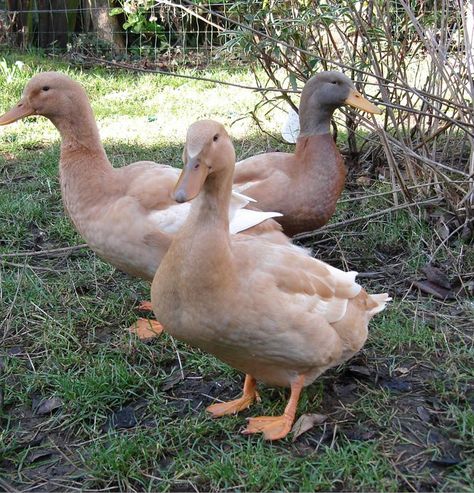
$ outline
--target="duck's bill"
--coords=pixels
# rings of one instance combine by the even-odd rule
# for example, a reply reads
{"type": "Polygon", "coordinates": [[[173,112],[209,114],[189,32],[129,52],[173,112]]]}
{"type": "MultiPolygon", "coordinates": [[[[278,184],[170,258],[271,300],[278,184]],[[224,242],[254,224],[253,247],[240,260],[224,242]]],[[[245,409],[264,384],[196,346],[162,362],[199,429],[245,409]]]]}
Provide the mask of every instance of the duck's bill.
{"type": "Polygon", "coordinates": [[[190,159],[185,164],[174,190],[174,197],[176,201],[180,203],[189,201],[196,197],[199,193],[209,173],[209,168],[205,165],[200,163],[196,160],[190,159]]]}
{"type": "Polygon", "coordinates": [[[369,113],[376,114],[381,114],[382,110],[366,99],[356,90],[352,90],[349,95],[344,102],[346,104],[369,113]]]}
{"type": "Polygon", "coordinates": [[[9,111],[1,116],[0,117],[0,125],[6,125],[31,115],[35,113],[35,110],[28,104],[25,101],[21,100],[18,104],[9,111]]]}

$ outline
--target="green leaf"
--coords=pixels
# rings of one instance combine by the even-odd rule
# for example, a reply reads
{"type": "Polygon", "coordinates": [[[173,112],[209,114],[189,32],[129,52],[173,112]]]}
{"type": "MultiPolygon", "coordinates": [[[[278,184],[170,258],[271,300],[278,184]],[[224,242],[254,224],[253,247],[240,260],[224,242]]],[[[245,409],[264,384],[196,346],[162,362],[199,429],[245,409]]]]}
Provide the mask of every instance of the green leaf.
{"type": "Polygon", "coordinates": [[[298,89],[296,76],[295,75],[294,73],[290,73],[289,76],[290,83],[292,88],[292,90],[296,91],[298,89]]]}
{"type": "Polygon", "coordinates": [[[120,14],[124,12],[122,8],[116,7],[118,8],[113,8],[109,11],[109,15],[112,16],[120,14]]]}

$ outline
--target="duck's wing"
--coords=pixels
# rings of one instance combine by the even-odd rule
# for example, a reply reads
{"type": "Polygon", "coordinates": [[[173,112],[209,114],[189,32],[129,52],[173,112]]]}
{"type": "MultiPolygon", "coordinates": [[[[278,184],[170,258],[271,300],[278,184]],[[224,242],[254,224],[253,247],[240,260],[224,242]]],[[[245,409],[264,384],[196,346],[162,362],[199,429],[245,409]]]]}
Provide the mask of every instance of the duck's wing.
{"type": "MultiPolygon", "coordinates": [[[[180,174],[180,170],[172,167],[151,162],[139,162],[128,166],[124,173],[127,184],[127,197],[135,199],[141,210],[142,219],[154,225],[158,231],[155,235],[153,231],[147,231],[147,241],[161,242],[164,234],[173,235],[180,229],[187,217],[191,206],[190,202],[179,204],[174,200],[173,191],[180,174]]],[[[282,215],[278,213],[249,210],[244,208],[254,199],[235,192],[232,196],[229,211],[230,233],[234,234],[244,231],[257,225],[270,218],[282,215]]]]}
{"type": "MultiPolygon", "coordinates": [[[[274,244],[257,238],[247,240],[249,244],[253,243],[257,248],[244,246],[246,259],[252,251],[254,258],[250,268],[249,282],[268,286],[268,296],[280,297],[282,302],[295,304],[295,309],[299,305],[302,311],[316,313],[322,316],[330,323],[340,320],[346,312],[348,301],[358,295],[362,288],[355,280],[357,273],[342,271],[311,257],[308,251],[288,244],[274,244]]],[[[238,251],[240,242],[243,246],[243,241],[236,239],[235,245],[238,251]]],[[[242,253],[236,251],[237,260],[242,253]]]]}
{"type": "Polygon", "coordinates": [[[299,115],[294,109],[290,107],[287,116],[287,118],[281,130],[281,134],[284,140],[290,143],[296,143],[298,137],[300,132],[300,128],[299,115]]]}
{"type": "MultiPolygon", "coordinates": [[[[250,203],[258,207],[257,201],[252,198],[240,193],[233,191],[232,193],[229,210],[229,232],[232,234],[243,232],[260,224],[269,219],[282,216],[282,214],[277,212],[265,212],[258,210],[247,209],[246,206],[250,203]]],[[[276,224],[271,229],[280,229],[276,224]]]]}

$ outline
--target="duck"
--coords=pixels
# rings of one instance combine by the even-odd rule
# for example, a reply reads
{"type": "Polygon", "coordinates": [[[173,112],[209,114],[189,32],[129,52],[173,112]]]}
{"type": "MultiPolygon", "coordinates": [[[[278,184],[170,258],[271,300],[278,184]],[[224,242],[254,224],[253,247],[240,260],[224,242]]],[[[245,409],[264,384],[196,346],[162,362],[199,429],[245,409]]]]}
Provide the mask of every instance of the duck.
{"type": "MultiPolygon", "coordinates": [[[[9,111],[0,117],[0,125],[6,125],[32,115],[40,115],[49,119],[59,131],[61,138],[59,177],[62,199],[65,210],[75,228],[97,255],[123,272],[151,282],[161,260],[189,212],[190,204],[178,204],[173,197],[173,191],[181,171],[171,166],[148,161],[136,162],[120,168],[114,168],[106,155],[90,103],[85,90],[79,83],[65,74],[56,72],[43,72],[36,75],[27,83],[20,101],[9,111]]],[[[229,209],[230,230],[234,235],[246,229],[249,234],[261,234],[274,237],[274,241],[284,241],[280,226],[269,219],[280,214],[243,209],[252,199],[234,192],[229,209]]],[[[161,333],[161,326],[147,319],[139,319],[134,327],[145,330],[151,323],[151,332],[161,333]]],[[[139,305],[143,310],[152,309],[148,301],[139,305]]]]}
{"type": "Polygon", "coordinates": [[[369,320],[377,313],[383,310],[390,299],[387,293],[369,295],[355,280],[357,272],[345,272],[312,257],[309,251],[290,243],[274,243],[261,236],[229,235],[227,210],[231,195],[236,152],[223,125],[212,120],[202,120],[192,124],[188,130],[183,157],[184,167],[173,194],[179,204],[192,200],[191,210],[181,230],[176,234],[155,275],[151,289],[151,303],[166,331],[174,337],[213,355],[245,375],[243,395],[229,402],[217,402],[206,409],[214,418],[235,413],[248,408],[258,397],[257,380],[268,385],[290,387],[290,397],[282,416],[262,416],[249,418],[244,434],[262,433],[267,440],[283,439],[290,431],[294,420],[301,391],[327,370],[346,361],[362,348],[367,338],[369,320]]]}
{"type": "Polygon", "coordinates": [[[326,224],[334,214],[337,202],[344,188],[346,171],[343,159],[330,132],[330,124],[334,111],[346,104],[372,114],[380,114],[381,110],[361,95],[355,88],[352,80],[342,73],[335,71],[323,71],[310,78],[303,88],[299,108],[300,133],[297,139],[295,153],[274,152],[259,154],[248,158],[237,163],[234,176],[234,184],[243,193],[257,200],[259,209],[282,212],[282,216],[276,219],[282,225],[284,233],[290,236],[315,230],[326,224]]]}

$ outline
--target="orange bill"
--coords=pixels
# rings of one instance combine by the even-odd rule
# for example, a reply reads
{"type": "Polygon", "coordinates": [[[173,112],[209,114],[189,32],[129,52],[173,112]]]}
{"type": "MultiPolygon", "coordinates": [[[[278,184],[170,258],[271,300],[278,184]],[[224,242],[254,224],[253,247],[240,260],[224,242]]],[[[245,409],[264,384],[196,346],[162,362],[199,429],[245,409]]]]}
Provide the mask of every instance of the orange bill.
{"type": "Polygon", "coordinates": [[[0,125],[6,125],[14,122],[18,120],[31,115],[35,113],[35,111],[25,100],[21,100],[20,102],[9,111],[0,117],[0,125]]]}
{"type": "Polygon", "coordinates": [[[199,162],[198,158],[190,158],[185,164],[174,190],[174,197],[177,202],[182,203],[193,199],[198,195],[209,173],[209,168],[205,165],[199,162]]]}
{"type": "Polygon", "coordinates": [[[351,106],[372,114],[381,114],[382,110],[366,99],[357,91],[355,89],[350,92],[349,96],[345,99],[344,103],[351,106]]]}

